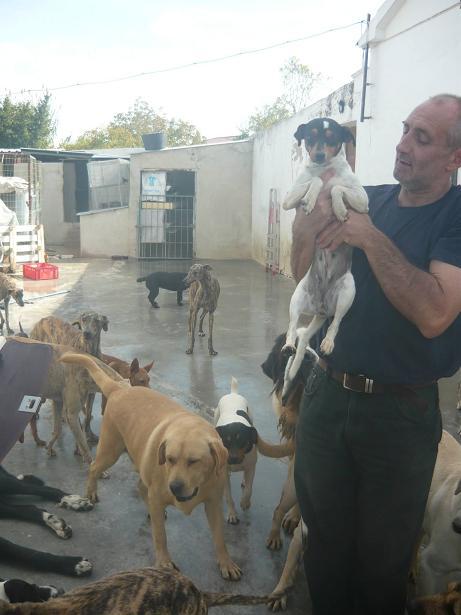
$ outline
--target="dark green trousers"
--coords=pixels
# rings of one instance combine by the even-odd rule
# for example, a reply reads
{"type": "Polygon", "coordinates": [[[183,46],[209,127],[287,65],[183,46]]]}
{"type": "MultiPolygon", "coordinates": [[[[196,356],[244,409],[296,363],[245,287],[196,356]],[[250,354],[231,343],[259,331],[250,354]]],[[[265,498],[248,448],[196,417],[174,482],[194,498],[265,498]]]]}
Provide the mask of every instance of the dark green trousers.
{"type": "Polygon", "coordinates": [[[414,395],[351,393],[316,365],[306,384],[297,429],[295,472],[295,484],[302,515],[308,527],[307,548],[303,559],[315,615],[403,615],[405,610],[407,578],[415,545],[418,540],[442,430],[437,384],[416,390],[414,395]]]}

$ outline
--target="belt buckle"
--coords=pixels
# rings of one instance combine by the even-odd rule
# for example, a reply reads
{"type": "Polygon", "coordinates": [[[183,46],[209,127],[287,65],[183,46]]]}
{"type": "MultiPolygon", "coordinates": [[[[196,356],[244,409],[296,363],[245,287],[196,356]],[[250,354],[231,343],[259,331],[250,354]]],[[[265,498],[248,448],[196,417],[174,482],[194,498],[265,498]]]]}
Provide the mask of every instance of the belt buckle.
{"type": "Polygon", "coordinates": [[[348,385],[348,380],[349,374],[345,372],[343,375],[343,380],[342,384],[345,389],[360,393],[364,392],[370,394],[373,392],[373,386],[374,382],[373,379],[370,379],[363,374],[359,374],[358,377],[362,379],[363,385],[363,390],[361,387],[360,389],[352,387],[348,385]]]}

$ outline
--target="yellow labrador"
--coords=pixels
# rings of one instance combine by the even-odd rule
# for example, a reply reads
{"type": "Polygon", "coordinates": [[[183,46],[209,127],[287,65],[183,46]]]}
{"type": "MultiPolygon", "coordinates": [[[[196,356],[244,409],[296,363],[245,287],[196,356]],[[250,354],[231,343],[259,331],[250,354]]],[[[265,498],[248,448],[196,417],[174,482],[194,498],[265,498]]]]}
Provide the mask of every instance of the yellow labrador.
{"type": "Polygon", "coordinates": [[[228,454],[217,432],[207,421],[187,410],[166,396],[151,389],[140,387],[127,388],[111,380],[101,369],[91,357],[73,353],[68,353],[60,359],[65,363],[74,363],[85,367],[108,400],[101,426],[100,436],[95,459],[90,467],[86,493],[93,503],[97,500],[97,478],[114,463],[126,449],[140,476],[140,490],[150,513],[152,531],[156,555],[156,565],[174,567],[167,546],[165,526],[165,508],[171,504],[188,515],[198,504],[204,504],[216,551],[219,568],[224,579],[239,580],[242,570],[231,560],[224,542],[222,501],[223,491],[226,479],[228,454]]]}

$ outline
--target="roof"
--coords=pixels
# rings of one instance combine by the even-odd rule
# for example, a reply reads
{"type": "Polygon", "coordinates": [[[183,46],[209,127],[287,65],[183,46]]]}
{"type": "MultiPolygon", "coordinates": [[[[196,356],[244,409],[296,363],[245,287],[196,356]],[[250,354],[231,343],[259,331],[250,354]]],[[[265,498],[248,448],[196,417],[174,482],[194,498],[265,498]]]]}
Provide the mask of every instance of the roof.
{"type": "Polygon", "coordinates": [[[37,159],[44,162],[49,161],[72,160],[88,160],[92,158],[92,155],[84,151],[71,151],[54,149],[21,148],[21,152],[31,155],[37,159]]]}
{"type": "Polygon", "coordinates": [[[362,49],[366,47],[367,43],[372,46],[380,42],[384,37],[386,27],[398,12],[405,2],[405,0],[386,0],[379,8],[374,18],[370,22],[368,32],[366,30],[357,43],[362,49]]]}

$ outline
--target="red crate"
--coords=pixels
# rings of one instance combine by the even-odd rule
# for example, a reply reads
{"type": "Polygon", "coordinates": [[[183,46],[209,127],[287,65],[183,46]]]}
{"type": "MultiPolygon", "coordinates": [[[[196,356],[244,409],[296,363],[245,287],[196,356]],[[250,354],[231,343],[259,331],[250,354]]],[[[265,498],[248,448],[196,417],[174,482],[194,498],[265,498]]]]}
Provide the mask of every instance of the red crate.
{"type": "Polygon", "coordinates": [[[30,279],[35,280],[42,280],[57,279],[59,276],[59,271],[58,267],[52,264],[46,263],[30,263],[23,265],[23,276],[30,279]]]}

